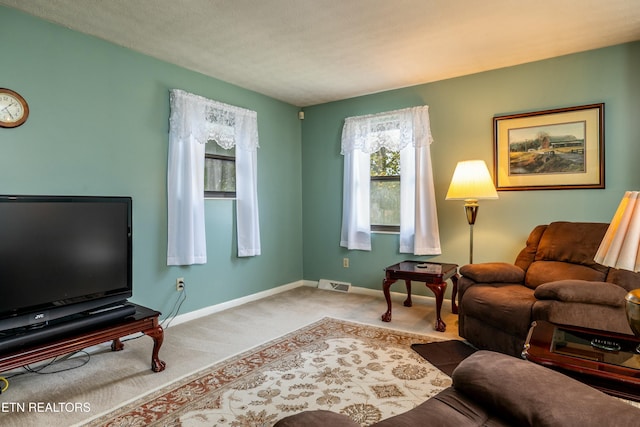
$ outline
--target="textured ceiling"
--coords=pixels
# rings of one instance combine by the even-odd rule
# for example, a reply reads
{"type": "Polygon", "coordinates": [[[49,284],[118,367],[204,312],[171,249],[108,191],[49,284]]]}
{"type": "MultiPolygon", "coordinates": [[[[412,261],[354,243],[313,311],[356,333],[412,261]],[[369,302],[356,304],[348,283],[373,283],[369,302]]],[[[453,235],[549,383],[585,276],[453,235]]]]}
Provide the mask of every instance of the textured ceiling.
{"type": "Polygon", "coordinates": [[[632,41],[640,40],[640,0],[246,0],[0,0],[2,4],[157,58],[284,101],[301,107],[464,75],[632,41]]]}

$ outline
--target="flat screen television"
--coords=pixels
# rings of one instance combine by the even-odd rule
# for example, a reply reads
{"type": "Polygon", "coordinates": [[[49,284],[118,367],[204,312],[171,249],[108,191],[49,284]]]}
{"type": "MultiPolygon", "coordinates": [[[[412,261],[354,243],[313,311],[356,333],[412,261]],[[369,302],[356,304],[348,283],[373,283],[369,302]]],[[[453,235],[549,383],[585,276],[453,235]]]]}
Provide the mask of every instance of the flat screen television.
{"type": "Polygon", "coordinates": [[[0,199],[0,331],[5,334],[18,329],[40,328],[55,320],[60,321],[78,314],[125,302],[132,294],[132,199],[127,197],[61,196],[16,196],[2,195],[0,199]]]}

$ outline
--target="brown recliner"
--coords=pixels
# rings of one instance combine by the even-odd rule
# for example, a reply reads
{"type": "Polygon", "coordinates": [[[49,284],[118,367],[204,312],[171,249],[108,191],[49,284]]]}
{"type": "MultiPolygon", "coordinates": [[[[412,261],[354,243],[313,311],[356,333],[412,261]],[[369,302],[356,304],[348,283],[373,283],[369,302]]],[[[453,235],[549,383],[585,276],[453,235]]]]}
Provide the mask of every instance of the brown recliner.
{"type": "Polygon", "coordinates": [[[624,307],[624,297],[628,291],[640,287],[640,274],[609,268],[596,263],[593,259],[609,224],[604,223],[555,222],[548,225],[537,226],[528,237],[526,246],[518,255],[514,264],[502,263],[486,263],[465,265],[459,270],[462,276],[458,282],[459,290],[459,335],[478,348],[496,351],[520,357],[531,323],[536,320],[544,320],[554,323],[632,334],[627,322],[624,307]]]}

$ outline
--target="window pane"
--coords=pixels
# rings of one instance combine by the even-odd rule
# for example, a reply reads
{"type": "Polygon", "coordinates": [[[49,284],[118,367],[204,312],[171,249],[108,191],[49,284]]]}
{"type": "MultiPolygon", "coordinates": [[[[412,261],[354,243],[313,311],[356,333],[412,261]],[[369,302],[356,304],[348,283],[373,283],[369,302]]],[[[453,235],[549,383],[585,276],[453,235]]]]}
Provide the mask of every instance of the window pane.
{"type": "Polygon", "coordinates": [[[400,157],[399,152],[382,148],[378,151],[370,155],[370,173],[371,177],[370,198],[370,216],[372,227],[379,226],[399,226],[400,222],[400,157]]]}
{"type": "Polygon", "coordinates": [[[236,191],[235,174],[235,160],[226,160],[205,158],[205,191],[219,191],[234,192],[236,191]]]}
{"type": "Polygon", "coordinates": [[[370,155],[371,176],[400,176],[400,153],[396,151],[390,151],[385,148],[382,148],[378,151],[370,155]]]}
{"type": "Polygon", "coordinates": [[[206,193],[210,196],[215,196],[210,192],[229,192],[234,193],[236,190],[235,177],[235,147],[228,149],[221,148],[215,141],[209,141],[205,146],[205,179],[204,188],[206,193]]]}
{"type": "Polygon", "coordinates": [[[205,144],[205,154],[213,154],[218,155],[235,157],[235,146],[229,149],[225,149],[221,147],[213,141],[209,141],[209,142],[205,144]]]}
{"type": "Polygon", "coordinates": [[[371,195],[370,206],[371,224],[378,225],[391,225],[400,226],[400,184],[399,180],[372,180],[370,184],[371,195]]]}

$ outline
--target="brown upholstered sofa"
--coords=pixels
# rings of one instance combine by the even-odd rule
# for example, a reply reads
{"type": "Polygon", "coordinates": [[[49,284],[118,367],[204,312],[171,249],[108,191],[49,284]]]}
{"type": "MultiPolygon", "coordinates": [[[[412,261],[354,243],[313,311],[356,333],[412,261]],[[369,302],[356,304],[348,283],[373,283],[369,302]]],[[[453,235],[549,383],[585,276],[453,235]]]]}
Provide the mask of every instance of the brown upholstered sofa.
{"type": "MultiPolygon", "coordinates": [[[[452,375],[453,385],[408,412],[377,422],[374,427],[450,426],[454,427],[477,426],[537,426],[587,427],[616,426],[636,426],[640,417],[640,410],[557,372],[529,362],[491,351],[478,351],[460,363],[452,375]]],[[[356,427],[360,425],[343,414],[320,410],[304,412],[283,418],[274,427],[356,427]]]]}
{"type": "Polygon", "coordinates": [[[479,349],[488,349],[520,357],[532,321],[545,320],[555,323],[632,334],[627,322],[624,307],[624,297],[628,291],[640,287],[640,274],[606,267],[596,263],[593,259],[609,224],[603,223],[555,222],[550,224],[537,226],[529,235],[526,244],[517,257],[514,264],[502,263],[486,263],[465,265],[459,270],[462,276],[458,282],[459,290],[459,334],[479,349]]]}

